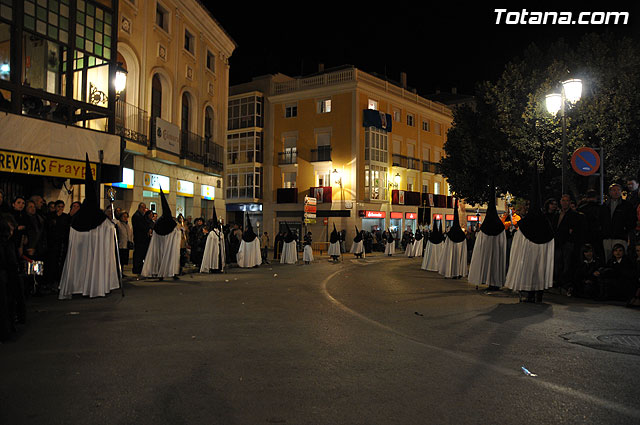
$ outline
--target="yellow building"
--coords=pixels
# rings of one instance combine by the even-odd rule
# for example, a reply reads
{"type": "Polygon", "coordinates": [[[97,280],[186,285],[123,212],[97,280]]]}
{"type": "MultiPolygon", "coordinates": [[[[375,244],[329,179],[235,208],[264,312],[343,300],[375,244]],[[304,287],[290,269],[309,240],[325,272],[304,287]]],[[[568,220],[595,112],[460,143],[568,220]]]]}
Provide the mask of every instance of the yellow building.
{"type": "Polygon", "coordinates": [[[395,84],[350,66],[346,66],[299,78],[288,77],[281,74],[257,78],[250,83],[232,87],[230,99],[261,98],[260,161],[251,163],[255,170],[259,168],[260,183],[254,178],[250,183],[255,189],[252,198],[229,196],[229,181],[233,168],[249,165],[243,162],[230,163],[230,138],[234,133],[247,132],[247,127],[230,128],[227,143],[227,208],[229,221],[241,221],[240,211],[251,211],[265,231],[275,234],[287,222],[292,229],[304,230],[304,226],[314,234],[314,241],[326,241],[334,223],[338,230],[346,229],[348,246],[356,228],[368,231],[391,228],[400,232],[408,227],[415,231],[419,214],[427,214],[430,219],[453,220],[452,197],[448,195],[448,183],[435,170],[442,155],[446,133],[452,122],[452,111],[441,104],[430,101],[406,89],[406,76],[402,76],[403,83],[395,84]],[[315,224],[312,217],[305,223],[305,196],[317,198],[315,224]]]}
{"type": "Polygon", "coordinates": [[[122,163],[126,179],[119,186],[116,204],[133,212],[141,201],[152,207],[159,206],[159,188],[168,193],[168,201],[175,215],[211,218],[213,201],[218,210],[224,210],[224,193],[222,187],[222,178],[228,95],[229,58],[236,47],[235,43],[205,7],[195,0],[121,0],[119,9],[117,58],[127,73],[126,87],[116,105],[116,132],[124,138],[122,163]]]}

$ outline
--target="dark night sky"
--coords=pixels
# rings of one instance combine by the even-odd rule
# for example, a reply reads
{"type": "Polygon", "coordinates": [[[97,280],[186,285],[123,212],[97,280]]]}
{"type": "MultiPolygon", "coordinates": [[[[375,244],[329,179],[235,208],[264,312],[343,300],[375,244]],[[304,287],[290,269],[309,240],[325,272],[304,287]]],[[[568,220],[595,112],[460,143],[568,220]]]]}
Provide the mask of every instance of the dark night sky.
{"type": "Polygon", "coordinates": [[[201,0],[238,45],[230,60],[231,66],[230,85],[246,82],[255,76],[279,72],[292,76],[306,75],[317,71],[319,63],[325,63],[325,69],[346,64],[354,65],[363,71],[385,75],[391,80],[399,81],[401,72],[406,72],[409,86],[417,89],[419,94],[433,93],[438,87],[445,92],[456,86],[459,93],[471,93],[477,81],[496,79],[510,59],[519,55],[532,41],[543,47],[561,37],[570,42],[580,39],[584,33],[610,31],[631,36],[638,34],[640,8],[626,3],[617,5],[610,3],[575,8],[567,6],[546,7],[538,2],[529,6],[515,5],[511,2],[492,2],[488,5],[470,5],[459,2],[436,3],[380,2],[264,2],[260,3],[231,1],[225,3],[201,0]],[[505,8],[509,11],[571,11],[575,12],[608,11],[630,12],[628,25],[496,25],[496,8],[505,8]]]}

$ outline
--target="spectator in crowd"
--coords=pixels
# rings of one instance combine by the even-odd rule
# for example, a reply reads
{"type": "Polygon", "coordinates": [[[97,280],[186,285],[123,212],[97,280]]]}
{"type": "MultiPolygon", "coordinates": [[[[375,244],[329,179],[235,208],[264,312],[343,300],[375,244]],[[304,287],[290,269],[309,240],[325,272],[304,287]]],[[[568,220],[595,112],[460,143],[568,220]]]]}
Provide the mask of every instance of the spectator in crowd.
{"type": "Polygon", "coordinates": [[[46,213],[45,201],[43,197],[39,195],[32,195],[28,200],[34,202],[36,210],[36,212],[40,214],[44,217],[46,213]]]}
{"type": "Polygon", "coordinates": [[[26,204],[27,232],[27,244],[25,253],[30,259],[42,261],[46,252],[46,244],[45,221],[44,217],[37,213],[37,204],[33,201],[29,200],[26,204]]]}
{"type": "Polygon", "coordinates": [[[27,237],[27,227],[28,221],[25,210],[24,212],[26,202],[23,196],[18,196],[13,199],[11,213],[16,221],[17,223],[17,227],[14,231],[13,239],[16,244],[16,248],[19,248],[23,243],[23,237],[27,237]]]}
{"type": "Polygon", "coordinates": [[[12,333],[16,332],[16,323],[26,323],[26,311],[25,296],[19,271],[18,254],[16,250],[16,243],[12,240],[15,236],[14,230],[16,229],[18,224],[12,214],[5,213],[0,216],[0,341],[4,341],[10,338],[12,333]]]}
{"type": "Polygon", "coordinates": [[[344,229],[340,231],[340,248],[342,253],[346,252],[346,248],[345,244],[346,238],[346,232],[344,229]]]}
{"type": "Polygon", "coordinates": [[[631,287],[632,295],[631,293],[631,298],[627,303],[627,307],[640,307],[640,245],[636,245],[635,248],[636,254],[636,258],[634,262],[634,270],[633,281],[631,287]]]}
{"type": "Polygon", "coordinates": [[[51,201],[47,203],[47,215],[50,215],[55,214],[55,202],[53,201],[51,201]]]}
{"type": "Polygon", "coordinates": [[[625,247],[621,244],[617,243],[613,246],[611,256],[600,273],[598,300],[614,299],[621,299],[628,300],[634,286],[634,265],[625,253],[625,247]]]}
{"type": "Polygon", "coordinates": [[[629,236],[629,246],[628,250],[630,258],[635,259],[635,246],[637,245],[640,234],[640,207],[639,186],[637,178],[627,178],[626,184],[627,188],[627,195],[626,200],[630,203],[635,215],[635,222],[629,236]]]}
{"type": "Polygon", "coordinates": [[[631,177],[626,180],[627,191],[627,195],[626,200],[631,204],[632,208],[636,209],[640,205],[639,188],[639,184],[636,178],[631,178],[631,177]]]}
{"type": "Polygon", "coordinates": [[[59,200],[54,203],[55,208],[55,212],[48,217],[46,230],[47,234],[47,251],[44,270],[46,283],[53,289],[57,289],[60,279],[66,256],[70,225],[70,218],[68,214],[64,213],[65,202],[59,200]]]}
{"type": "Polygon", "coordinates": [[[261,238],[260,244],[261,248],[262,262],[264,264],[269,264],[268,259],[268,255],[269,237],[267,232],[264,232],[261,238]]]}
{"type": "Polygon", "coordinates": [[[602,260],[595,256],[593,247],[586,243],[582,248],[582,259],[575,270],[571,284],[566,288],[568,297],[572,296],[594,298],[599,294],[599,285],[600,271],[603,265],[602,260]]]}
{"type": "Polygon", "coordinates": [[[191,263],[198,267],[201,265],[205,247],[206,247],[206,238],[208,234],[208,230],[204,224],[204,219],[200,217],[195,219],[193,227],[189,236],[189,245],[191,249],[191,254],[190,259],[191,263]]]}
{"type": "Polygon", "coordinates": [[[74,201],[70,206],[69,215],[71,218],[72,219],[79,210],[81,206],[81,202],[77,201],[74,201]]]}
{"type": "Polygon", "coordinates": [[[569,194],[563,194],[560,200],[561,208],[553,217],[555,247],[554,248],[554,280],[557,286],[564,287],[570,284],[575,263],[574,252],[574,248],[581,246],[580,225],[579,218],[576,212],[572,210],[570,206],[571,198],[569,194]]]}
{"type": "Polygon", "coordinates": [[[114,220],[117,229],[118,245],[119,256],[121,265],[128,265],[129,261],[129,250],[134,246],[133,235],[133,231],[131,226],[129,223],[129,215],[127,211],[120,213],[120,217],[114,220]]]}
{"type": "Polygon", "coordinates": [[[545,201],[543,208],[544,214],[547,218],[554,229],[556,229],[557,225],[558,215],[558,204],[556,198],[550,198],[545,201]]]}
{"type": "Polygon", "coordinates": [[[180,274],[182,274],[182,270],[186,263],[187,259],[188,238],[189,232],[186,221],[183,215],[179,214],[177,218],[177,228],[181,231],[180,246],[180,274]]]}
{"type": "Polygon", "coordinates": [[[595,257],[599,258],[602,262],[606,258],[604,252],[602,242],[602,233],[600,216],[601,206],[598,200],[598,196],[596,191],[591,189],[586,192],[587,193],[578,206],[578,212],[584,214],[584,226],[586,230],[584,231],[583,238],[584,242],[592,246],[595,257]]]}
{"type": "Polygon", "coordinates": [[[279,231],[275,238],[274,243],[274,254],[273,259],[278,261],[279,257],[279,256],[282,251],[283,241],[283,236],[284,236],[282,231],[279,231]]]}
{"type": "Polygon", "coordinates": [[[617,244],[622,245],[625,250],[628,248],[628,240],[631,232],[635,227],[636,220],[635,215],[630,203],[621,198],[622,188],[619,184],[615,183],[609,187],[609,199],[601,206],[600,215],[600,221],[602,230],[603,246],[607,262],[613,251],[613,246],[617,244]]]}

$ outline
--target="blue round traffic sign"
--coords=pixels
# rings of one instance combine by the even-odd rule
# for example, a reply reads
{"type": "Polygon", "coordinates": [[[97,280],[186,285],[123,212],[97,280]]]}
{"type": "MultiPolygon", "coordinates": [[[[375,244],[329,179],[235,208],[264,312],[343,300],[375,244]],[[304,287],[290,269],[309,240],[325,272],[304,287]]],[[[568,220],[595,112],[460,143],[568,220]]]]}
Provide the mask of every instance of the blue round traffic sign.
{"type": "Polygon", "coordinates": [[[600,166],[600,156],[593,148],[584,147],[576,150],[573,154],[571,160],[572,168],[579,174],[585,176],[591,175],[597,172],[600,166]]]}

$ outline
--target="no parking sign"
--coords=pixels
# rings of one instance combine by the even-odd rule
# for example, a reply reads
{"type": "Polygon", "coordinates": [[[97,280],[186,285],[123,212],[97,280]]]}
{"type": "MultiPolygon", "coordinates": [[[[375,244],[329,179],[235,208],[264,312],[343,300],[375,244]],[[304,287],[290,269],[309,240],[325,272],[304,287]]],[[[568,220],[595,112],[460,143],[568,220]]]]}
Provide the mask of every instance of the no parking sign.
{"type": "Polygon", "coordinates": [[[592,175],[598,171],[600,166],[600,156],[593,148],[584,147],[576,150],[573,154],[571,160],[572,169],[582,176],[587,176],[592,175]]]}

